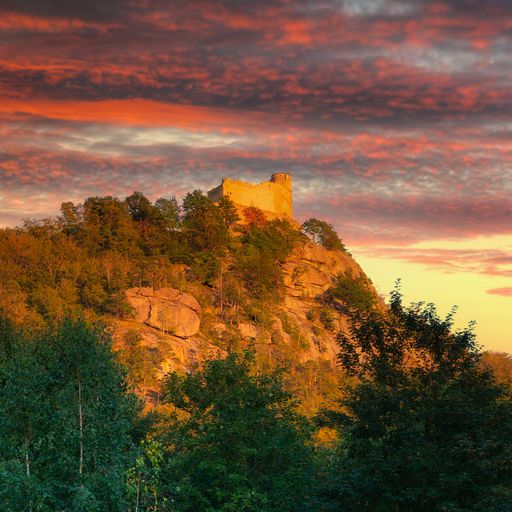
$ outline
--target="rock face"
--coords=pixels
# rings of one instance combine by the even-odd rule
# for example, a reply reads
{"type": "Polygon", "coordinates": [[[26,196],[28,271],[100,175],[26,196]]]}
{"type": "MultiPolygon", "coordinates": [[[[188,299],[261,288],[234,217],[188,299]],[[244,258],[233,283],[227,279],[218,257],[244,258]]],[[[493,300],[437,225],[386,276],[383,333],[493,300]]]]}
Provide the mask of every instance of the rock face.
{"type": "Polygon", "coordinates": [[[191,280],[187,282],[187,294],[173,288],[133,288],[126,291],[127,300],[135,310],[134,318],[118,321],[114,338],[119,350],[129,349],[123,341],[135,331],[140,338],[140,346],[154,362],[160,380],[169,371],[187,372],[202,366],[208,359],[223,357],[230,351],[254,350],[258,368],[267,370],[279,367],[287,367],[287,385],[297,393],[305,412],[313,414],[327,403],[337,403],[340,373],[337,363],[338,346],[337,333],[348,329],[348,319],[343,312],[325,300],[325,294],[340,273],[350,270],[354,276],[364,276],[362,269],[348,253],[328,250],[309,241],[295,249],[283,267],[284,287],[282,299],[279,303],[257,303],[251,296],[246,297],[248,309],[239,308],[227,309],[221,314],[214,290],[191,280]],[[193,296],[202,297],[203,310],[193,296]]]}
{"type": "Polygon", "coordinates": [[[201,308],[196,299],[191,295],[172,288],[163,288],[156,290],[152,288],[132,288],[125,291],[129,303],[135,310],[135,320],[180,338],[188,338],[195,335],[199,330],[200,324],[199,313],[201,308]]]}
{"type": "Polygon", "coordinates": [[[363,271],[349,254],[338,251],[330,251],[316,244],[310,243],[306,243],[295,251],[287,262],[284,268],[284,275],[287,294],[289,296],[301,298],[315,298],[332,286],[333,279],[341,272],[351,269],[355,276],[363,275],[363,271]]]}

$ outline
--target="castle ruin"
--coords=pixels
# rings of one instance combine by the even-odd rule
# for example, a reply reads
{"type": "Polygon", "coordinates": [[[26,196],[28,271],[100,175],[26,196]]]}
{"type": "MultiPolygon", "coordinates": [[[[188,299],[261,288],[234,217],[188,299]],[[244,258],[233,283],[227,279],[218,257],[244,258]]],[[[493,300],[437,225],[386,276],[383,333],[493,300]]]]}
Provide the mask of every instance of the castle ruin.
{"type": "Polygon", "coordinates": [[[217,201],[224,197],[229,198],[237,207],[241,212],[248,207],[255,207],[263,211],[268,218],[287,218],[292,219],[292,176],[286,173],[273,173],[270,180],[258,184],[235,180],[228,178],[223,178],[220,185],[208,191],[208,197],[213,201],[217,201]]]}

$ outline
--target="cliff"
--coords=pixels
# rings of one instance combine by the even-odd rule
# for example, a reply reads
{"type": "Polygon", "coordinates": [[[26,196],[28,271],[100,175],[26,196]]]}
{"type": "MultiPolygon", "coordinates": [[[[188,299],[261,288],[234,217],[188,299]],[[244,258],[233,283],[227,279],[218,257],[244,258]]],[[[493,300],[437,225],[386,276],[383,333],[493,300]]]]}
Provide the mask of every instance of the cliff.
{"type": "Polygon", "coordinates": [[[350,271],[355,276],[365,276],[361,268],[348,253],[328,250],[314,243],[306,242],[295,249],[284,265],[284,295],[279,303],[258,304],[257,314],[242,312],[227,322],[216,306],[212,290],[191,282],[187,283],[182,291],[169,288],[158,289],[136,288],[127,290],[126,294],[135,311],[134,318],[115,322],[113,329],[117,349],[122,353],[129,350],[125,340],[136,335],[141,346],[151,353],[154,377],[145,391],[150,401],[158,400],[158,382],[169,370],[189,371],[198,366],[207,358],[224,356],[230,350],[255,349],[257,368],[264,370],[280,367],[285,367],[287,385],[301,400],[304,412],[311,413],[336,399],[341,376],[335,360],[338,350],[336,333],[347,328],[346,316],[324,300],[325,292],[330,289],[338,274],[350,271]]]}

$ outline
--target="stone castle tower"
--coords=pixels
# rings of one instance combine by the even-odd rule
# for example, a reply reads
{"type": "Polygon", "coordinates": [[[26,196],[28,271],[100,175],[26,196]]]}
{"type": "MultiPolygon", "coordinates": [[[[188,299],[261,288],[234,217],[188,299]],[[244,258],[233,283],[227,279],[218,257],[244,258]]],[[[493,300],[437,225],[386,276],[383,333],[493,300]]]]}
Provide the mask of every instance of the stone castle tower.
{"type": "Polygon", "coordinates": [[[270,180],[257,184],[240,181],[227,178],[223,178],[221,184],[208,192],[208,196],[211,200],[215,201],[225,197],[229,198],[242,211],[248,207],[254,207],[258,208],[264,212],[268,218],[287,218],[292,219],[292,178],[289,174],[280,172],[272,174],[270,180]]]}

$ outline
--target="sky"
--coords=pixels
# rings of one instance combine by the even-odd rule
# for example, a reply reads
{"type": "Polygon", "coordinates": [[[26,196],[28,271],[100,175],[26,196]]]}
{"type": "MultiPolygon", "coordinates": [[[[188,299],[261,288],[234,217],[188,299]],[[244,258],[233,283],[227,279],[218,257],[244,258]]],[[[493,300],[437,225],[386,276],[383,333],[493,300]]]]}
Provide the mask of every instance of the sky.
{"type": "Polygon", "coordinates": [[[0,0],[0,226],[19,225],[23,219],[56,215],[63,200],[79,202],[91,195],[127,196],[136,189],[153,199],[213,188],[223,176],[259,182],[280,170],[294,175],[294,213],[299,221],[315,216],[333,224],[348,247],[383,295],[400,276],[406,300],[435,302],[444,315],[454,303],[459,306],[458,326],[475,319],[480,343],[488,349],[512,352],[512,65],[512,2],[508,0],[171,0],[89,0],[0,0]]]}

